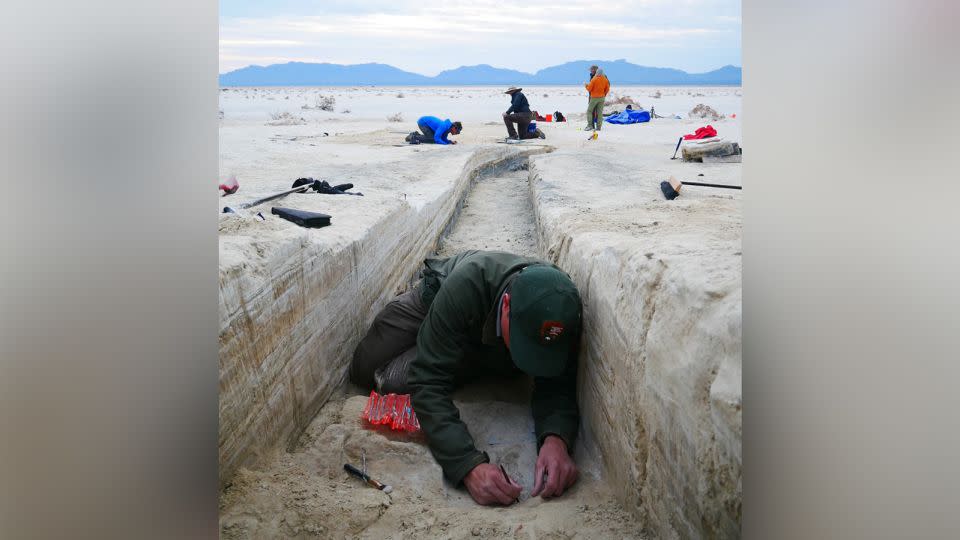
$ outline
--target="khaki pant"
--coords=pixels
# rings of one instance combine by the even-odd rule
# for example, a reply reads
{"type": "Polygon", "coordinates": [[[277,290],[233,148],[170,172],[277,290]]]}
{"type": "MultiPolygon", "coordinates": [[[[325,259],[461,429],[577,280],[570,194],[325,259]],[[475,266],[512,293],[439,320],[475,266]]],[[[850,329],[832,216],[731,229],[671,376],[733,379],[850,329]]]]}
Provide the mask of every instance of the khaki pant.
{"type": "Polygon", "coordinates": [[[605,97],[591,97],[588,102],[587,115],[587,123],[586,130],[600,130],[603,122],[603,113],[605,97]]]}
{"type": "Polygon", "coordinates": [[[428,311],[421,298],[420,287],[416,287],[411,290],[396,297],[377,315],[371,327],[356,349],[351,363],[349,375],[352,382],[366,388],[374,387],[383,393],[410,393],[406,382],[410,364],[416,357],[417,350],[416,341],[419,328],[428,311]]]}
{"type": "MultiPolygon", "coordinates": [[[[410,291],[399,295],[386,305],[375,318],[371,327],[359,344],[354,353],[349,372],[350,381],[364,388],[374,388],[382,394],[390,393],[403,394],[412,393],[407,381],[410,366],[417,356],[417,336],[421,325],[430,309],[421,300],[421,287],[418,285],[410,291]]],[[[455,376],[455,386],[486,376],[511,377],[521,375],[520,370],[508,359],[505,363],[492,361],[488,358],[477,360],[471,351],[465,350],[465,358],[474,360],[461,363],[455,376]]]]}
{"type": "Polygon", "coordinates": [[[528,113],[514,113],[503,115],[505,125],[508,131],[508,136],[512,138],[527,139],[537,138],[538,134],[528,132],[528,128],[534,117],[532,112],[528,113]],[[517,128],[514,129],[513,123],[517,123],[517,128]]]}

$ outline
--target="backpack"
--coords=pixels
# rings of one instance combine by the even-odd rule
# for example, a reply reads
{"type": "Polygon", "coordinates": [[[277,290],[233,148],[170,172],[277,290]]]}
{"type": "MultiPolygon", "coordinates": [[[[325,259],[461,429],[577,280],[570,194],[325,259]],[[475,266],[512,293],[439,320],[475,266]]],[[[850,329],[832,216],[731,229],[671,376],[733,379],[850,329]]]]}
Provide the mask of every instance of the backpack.
{"type": "Polygon", "coordinates": [[[561,112],[557,111],[555,111],[553,117],[554,121],[558,122],[562,122],[566,121],[565,118],[561,112]]]}

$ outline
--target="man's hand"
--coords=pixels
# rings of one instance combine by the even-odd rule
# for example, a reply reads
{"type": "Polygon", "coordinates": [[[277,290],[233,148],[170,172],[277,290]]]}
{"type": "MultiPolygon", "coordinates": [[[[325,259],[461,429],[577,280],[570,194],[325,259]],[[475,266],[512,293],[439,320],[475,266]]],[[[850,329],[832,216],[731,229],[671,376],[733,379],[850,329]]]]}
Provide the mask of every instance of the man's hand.
{"type": "Polygon", "coordinates": [[[453,140],[454,141],[450,141],[449,140],[450,144],[455,144],[453,145],[457,144],[457,141],[453,140]]]}
{"type": "Polygon", "coordinates": [[[549,435],[545,438],[538,457],[535,472],[535,481],[531,496],[541,495],[545,499],[562,495],[564,491],[575,483],[578,477],[578,470],[568,452],[566,444],[561,437],[549,435]],[[547,477],[547,481],[542,480],[545,473],[547,477]]]}
{"type": "Polygon", "coordinates": [[[481,463],[469,472],[463,481],[472,497],[480,505],[492,505],[496,504],[509,505],[514,503],[522,491],[521,486],[512,481],[508,481],[499,467],[489,463],[481,463]]]}

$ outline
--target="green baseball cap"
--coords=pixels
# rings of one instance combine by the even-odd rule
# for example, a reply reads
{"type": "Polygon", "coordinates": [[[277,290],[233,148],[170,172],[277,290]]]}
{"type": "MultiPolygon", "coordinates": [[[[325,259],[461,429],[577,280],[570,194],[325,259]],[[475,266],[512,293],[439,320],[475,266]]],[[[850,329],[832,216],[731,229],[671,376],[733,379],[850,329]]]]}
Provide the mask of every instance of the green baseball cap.
{"type": "Polygon", "coordinates": [[[581,315],[581,300],[577,289],[567,274],[553,266],[535,265],[524,268],[513,281],[510,292],[510,350],[514,363],[523,371],[533,376],[554,377],[564,372],[572,345],[580,329],[581,315]]]}

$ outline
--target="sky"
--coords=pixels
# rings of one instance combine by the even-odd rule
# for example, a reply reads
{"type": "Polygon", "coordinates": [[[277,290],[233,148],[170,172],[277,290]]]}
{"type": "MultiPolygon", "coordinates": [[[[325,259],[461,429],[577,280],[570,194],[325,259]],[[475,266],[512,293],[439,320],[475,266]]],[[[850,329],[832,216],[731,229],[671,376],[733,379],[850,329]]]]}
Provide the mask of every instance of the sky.
{"type": "Polygon", "coordinates": [[[291,61],[351,64],[378,62],[428,76],[464,65],[484,64],[532,73],[542,68],[574,60],[626,60],[640,65],[675,68],[694,73],[709,71],[727,65],[741,66],[741,2],[737,0],[642,0],[615,2],[536,0],[511,1],[481,0],[387,0],[280,0],[269,2],[249,0],[220,0],[220,74],[250,65],[266,65],[291,61]]]}

